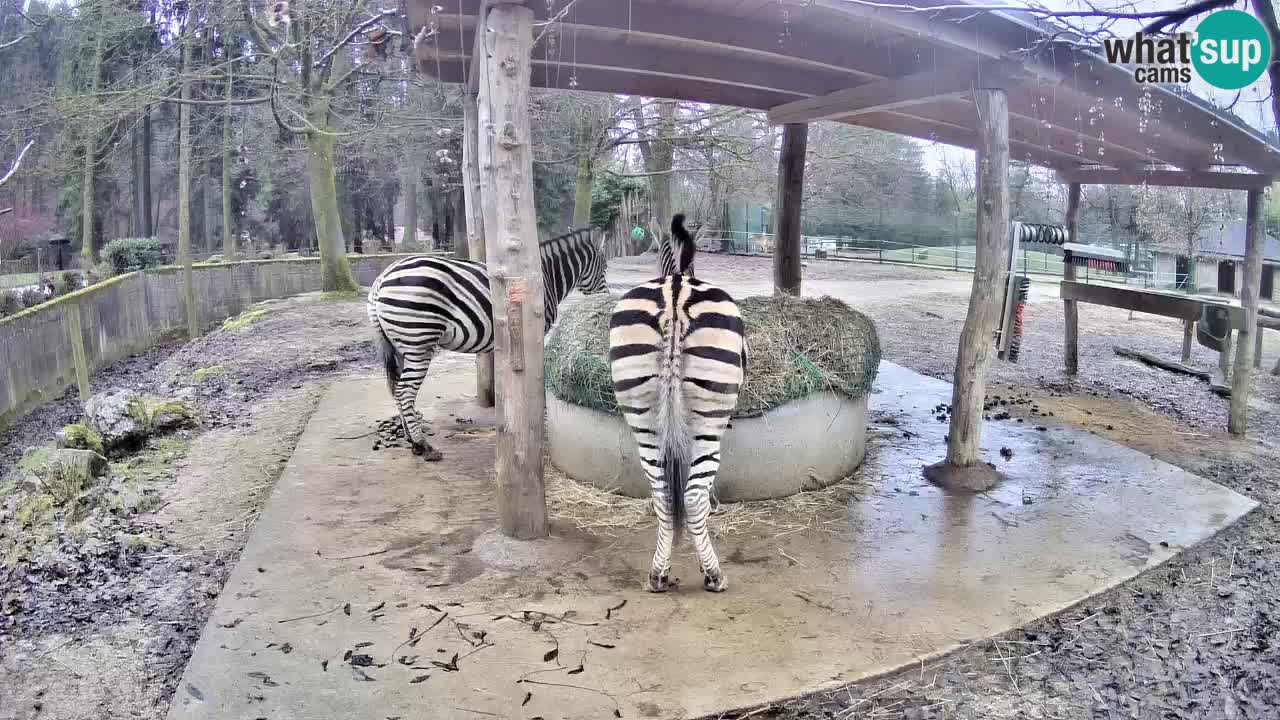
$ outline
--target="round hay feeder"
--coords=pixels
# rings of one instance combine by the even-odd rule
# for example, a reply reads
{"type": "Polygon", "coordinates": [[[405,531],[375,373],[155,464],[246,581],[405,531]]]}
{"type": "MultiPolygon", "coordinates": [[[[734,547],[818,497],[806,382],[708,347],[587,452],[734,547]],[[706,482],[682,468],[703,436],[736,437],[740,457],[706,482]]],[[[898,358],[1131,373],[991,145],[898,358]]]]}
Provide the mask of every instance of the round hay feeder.
{"type": "MultiPolygon", "coordinates": [[[[881,359],[878,337],[870,319],[836,299],[765,296],[738,300],[746,327],[749,352],[747,379],[731,427],[724,439],[716,495],[725,502],[778,498],[830,485],[849,475],[863,461],[866,445],[867,399],[881,359]]],[[[617,410],[607,358],[609,318],[619,296],[597,294],[563,309],[558,325],[547,338],[545,354],[547,444],[551,461],[573,480],[632,497],[649,497],[649,486],[640,466],[632,435],[617,410]]]]}

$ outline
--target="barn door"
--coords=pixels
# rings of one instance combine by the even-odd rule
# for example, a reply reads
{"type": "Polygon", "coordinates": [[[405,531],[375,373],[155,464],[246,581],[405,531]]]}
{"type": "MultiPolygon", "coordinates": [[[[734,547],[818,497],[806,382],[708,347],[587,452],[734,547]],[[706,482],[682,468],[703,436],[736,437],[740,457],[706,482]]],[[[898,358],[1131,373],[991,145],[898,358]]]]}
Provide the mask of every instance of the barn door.
{"type": "Polygon", "coordinates": [[[1218,277],[1217,288],[1219,293],[1235,295],[1235,263],[1232,261],[1220,261],[1218,264],[1218,277]]]}

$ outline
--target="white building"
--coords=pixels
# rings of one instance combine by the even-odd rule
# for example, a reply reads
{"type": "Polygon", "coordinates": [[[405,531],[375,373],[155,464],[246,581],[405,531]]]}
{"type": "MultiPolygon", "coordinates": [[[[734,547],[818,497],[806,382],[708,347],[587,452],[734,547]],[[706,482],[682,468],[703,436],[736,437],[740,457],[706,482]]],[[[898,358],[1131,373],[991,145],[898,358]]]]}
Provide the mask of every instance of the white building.
{"type": "MultiPolygon", "coordinates": [[[[1152,247],[1155,276],[1152,283],[1160,287],[1186,289],[1189,276],[1194,278],[1194,292],[1238,296],[1242,285],[1245,244],[1245,221],[1238,221],[1208,228],[1196,241],[1194,257],[1189,260],[1185,251],[1169,247],[1152,247]],[[1194,261],[1194,273],[1190,272],[1194,261]]],[[[1260,297],[1266,300],[1273,299],[1275,267],[1280,266],[1280,241],[1267,235],[1264,247],[1264,262],[1260,293],[1260,297]]]]}

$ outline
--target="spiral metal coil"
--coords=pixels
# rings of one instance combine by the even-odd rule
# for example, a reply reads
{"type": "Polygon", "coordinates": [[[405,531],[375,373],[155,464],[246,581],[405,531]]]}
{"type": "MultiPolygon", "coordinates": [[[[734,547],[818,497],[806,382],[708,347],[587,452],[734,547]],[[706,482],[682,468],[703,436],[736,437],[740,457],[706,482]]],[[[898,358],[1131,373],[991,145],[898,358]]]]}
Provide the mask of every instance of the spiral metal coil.
{"type": "Polygon", "coordinates": [[[1066,227],[1054,225],[1030,223],[1017,223],[1017,239],[1019,243],[1035,243],[1060,246],[1070,240],[1066,227]]]}

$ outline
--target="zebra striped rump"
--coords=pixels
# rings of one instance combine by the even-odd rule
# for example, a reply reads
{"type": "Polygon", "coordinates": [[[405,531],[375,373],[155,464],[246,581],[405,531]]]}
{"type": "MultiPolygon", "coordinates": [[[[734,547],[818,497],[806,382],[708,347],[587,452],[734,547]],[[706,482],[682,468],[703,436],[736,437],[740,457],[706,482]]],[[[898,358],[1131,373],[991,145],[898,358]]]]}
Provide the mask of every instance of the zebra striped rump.
{"type": "MultiPolygon", "coordinates": [[[[681,529],[687,529],[697,551],[706,590],[722,591],[726,584],[707,530],[711,494],[720,463],[720,445],[745,378],[746,352],[743,323],[737,306],[725,290],[678,272],[646,283],[627,292],[616,306],[610,322],[610,365],[618,405],[635,438],[641,463],[649,480],[659,521],[658,541],[647,589],[658,591],[666,590],[673,546],[681,529]]],[[[692,255],[692,244],[681,258],[684,268],[692,255]]]]}

